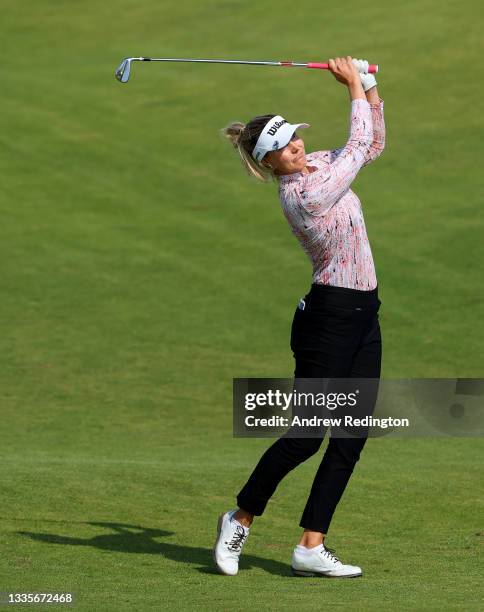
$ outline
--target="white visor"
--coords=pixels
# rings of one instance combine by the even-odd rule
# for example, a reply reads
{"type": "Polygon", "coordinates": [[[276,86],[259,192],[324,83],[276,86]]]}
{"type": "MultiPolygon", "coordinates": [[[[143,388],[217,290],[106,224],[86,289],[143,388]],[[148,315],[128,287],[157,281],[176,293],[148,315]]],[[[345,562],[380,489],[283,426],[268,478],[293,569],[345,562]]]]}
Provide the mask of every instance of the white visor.
{"type": "Polygon", "coordinates": [[[282,116],[277,115],[270,120],[264,127],[252,152],[252,157],[259,163],[267,152],[277,150],[286,146],[289,142],[296,129],[301,128],[307,128],[311,125],[306,123],[292,124],[288,123],[282,116]]]}

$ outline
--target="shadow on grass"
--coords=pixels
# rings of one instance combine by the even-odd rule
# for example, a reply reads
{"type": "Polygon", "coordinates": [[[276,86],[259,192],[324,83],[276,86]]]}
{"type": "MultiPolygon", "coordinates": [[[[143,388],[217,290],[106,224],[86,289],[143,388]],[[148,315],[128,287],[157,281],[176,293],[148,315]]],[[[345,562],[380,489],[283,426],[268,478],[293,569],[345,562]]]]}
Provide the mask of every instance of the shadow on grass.
{"type": "MultiPolygon", "coordinates": [[[[142,527],[138,525],[104,522],[87,522],[78,524],[89,525],[109,529],[115,532],[102,535],[97,535],[90,538],[83,538],[63,536],[49,533],[36,533],[25,531],[18,531],[17,533],[37,541],[52,544],[76,546],[85,546],[122,553],[132,553],[160,555],[178,563],[183,563],[201,565],[197,570],[207,574],[219,574],[214,565],[211,549],[201,548],[163,542],[157,542],[154,538],[172,536],[174,532],[161,529],[154,529],[142,527]]],[[[259,568],[269,573],[281,576],[291,576],[290,565],[252,555],[242,555],[240,563],[240,570],[246,570],[255,567],[259,568]]]]}

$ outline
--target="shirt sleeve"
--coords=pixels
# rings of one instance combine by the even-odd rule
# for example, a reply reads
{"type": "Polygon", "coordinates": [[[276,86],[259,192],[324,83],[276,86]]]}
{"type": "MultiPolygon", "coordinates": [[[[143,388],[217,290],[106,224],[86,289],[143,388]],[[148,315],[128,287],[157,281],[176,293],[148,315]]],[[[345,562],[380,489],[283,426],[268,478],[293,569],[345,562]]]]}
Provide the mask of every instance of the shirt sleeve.
{"type": "Polygon", "coordinates": [[[385,131],[384,112],[384,102],[380,97],[378,103],[369,103],[370,105],[373,127],[373,141],[370,148],[368,158],[363,165],[366,166],[380,156],[385,147],[385,139],[386,135],[385,131]]]}
{"type": "Polygon", "coordinates": [[[331,151],[329,162],[324,167],[306,175],[296,184],[296,195],[303,208],[312,215],[324,216],[333,205],[347,192],[360,169],[370,157],[370,151],[374,138],[372,118],[370,105],[366,100],[356,99],[351,101],[350,120],[350,133],[348,141],[344,147],[331,151]]]}
{"type": "MultiPolygon", "coordinates": [[[[368,151],[367,157],[362,167],[367,165],[376,159],[384,149],[385,145],[385,128],[383,107],[384,103],[380,97],[378,103],[369,103],[373,128],[373,141],[368,151]]],[[[331,156],[336,157],[344,149],[342,148],[331,151],[331,156]]]]}

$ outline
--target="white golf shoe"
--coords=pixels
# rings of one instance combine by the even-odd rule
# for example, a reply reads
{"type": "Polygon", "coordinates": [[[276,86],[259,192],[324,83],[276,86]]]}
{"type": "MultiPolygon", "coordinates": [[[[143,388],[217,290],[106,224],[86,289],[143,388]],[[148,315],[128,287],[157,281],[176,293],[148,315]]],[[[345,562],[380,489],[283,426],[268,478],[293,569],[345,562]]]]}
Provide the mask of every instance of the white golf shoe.
{"type": "Polygon", "coordinates": [[[291,566],[294,575],[308,577],[321,576],[339,578],[361,577],[362,573],[361,568],[357,566],[345,565],[334,555],[332,550],[325,547],[324,543],[321,545],[308,549],[299,545],[294,549],[291,566]]]}
{"type": "Polygon", "coordinates": [[[218,568],[221,573],[227,575],[236,575],[238,572],[239,559],[242,548],[249,534],[249,528],[242,525],[237,521],[233,517],[237,510],[233,510],[220,515],[217,528],[217,537],[213,551],[213,557],[218,568]]]}

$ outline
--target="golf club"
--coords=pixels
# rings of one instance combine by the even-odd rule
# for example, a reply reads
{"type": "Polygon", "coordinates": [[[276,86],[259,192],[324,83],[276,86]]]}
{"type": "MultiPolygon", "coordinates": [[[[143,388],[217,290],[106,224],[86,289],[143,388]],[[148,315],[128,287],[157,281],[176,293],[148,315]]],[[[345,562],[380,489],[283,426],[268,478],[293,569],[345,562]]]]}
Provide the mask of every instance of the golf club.
{"type": "MultiPolygon", "coordinates": [[[[133,57],[123,59],[115,73],[116,78],[121,82],[125,83],[129,80],[131,69],[131,62],[138,61],[182,62],[212,63],[235,64],[258,65],[266,65],[284,67],[298,67],[322,69],[329,69],[328,63],[317,63],[313,62],[307,63],[297,63],[290,61],[256,61],[234,60],[204,59],[167,58],[166,58],[133,57]]],[[[368,73],[374,73],[378,72],[378,64],[370,64],[368,68],[368,73]]]]}

